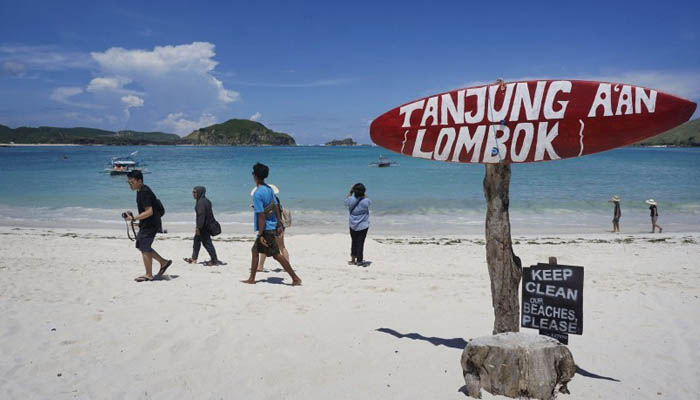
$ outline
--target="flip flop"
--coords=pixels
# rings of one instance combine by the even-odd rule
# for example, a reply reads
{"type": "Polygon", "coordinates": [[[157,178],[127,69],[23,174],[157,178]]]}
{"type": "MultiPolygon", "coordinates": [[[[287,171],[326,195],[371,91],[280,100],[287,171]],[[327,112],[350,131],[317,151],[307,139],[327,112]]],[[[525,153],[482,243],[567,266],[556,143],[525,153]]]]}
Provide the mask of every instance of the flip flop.
{"type": "Polygon", "coordinates": [[[134,279],[137,282],[153,281],[155,279],[151,277],[145,276],[140,276],[134,279]]]}
{"type": "Polygon", "coordinates": [[[190,264],[195,263],[195,259],[191,258],[183,258],[184,261],[190,264]]]}
{"type": "Polygon", "coordinates": [[[165,266],[162,266],[159,271],[157,275],[158,276],[162,276],[171,265],[172,264],[172,260],[168,260],[168,261],[165,266]]]}

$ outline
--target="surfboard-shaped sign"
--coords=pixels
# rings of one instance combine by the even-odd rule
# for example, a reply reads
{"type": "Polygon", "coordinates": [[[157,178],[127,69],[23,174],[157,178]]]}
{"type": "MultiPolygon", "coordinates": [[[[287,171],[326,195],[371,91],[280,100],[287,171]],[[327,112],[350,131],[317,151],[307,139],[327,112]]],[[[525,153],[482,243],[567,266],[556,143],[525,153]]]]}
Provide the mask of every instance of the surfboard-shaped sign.
{"type": "Polygon", "coordinates": [[[494,84],[460,89],[416,100],[391,110],[375,119],[370,125],[370,136],[374,143],[390,150],[409,156],[441,161],[469,163],[514,163],[546,161],[581,156],[632,144],[664,132],[687,121],[695,113],[696,106],[694,102],[652,89],[627,84],[576,80],[535,80],[514,82],[498,82],[494,84]]]}

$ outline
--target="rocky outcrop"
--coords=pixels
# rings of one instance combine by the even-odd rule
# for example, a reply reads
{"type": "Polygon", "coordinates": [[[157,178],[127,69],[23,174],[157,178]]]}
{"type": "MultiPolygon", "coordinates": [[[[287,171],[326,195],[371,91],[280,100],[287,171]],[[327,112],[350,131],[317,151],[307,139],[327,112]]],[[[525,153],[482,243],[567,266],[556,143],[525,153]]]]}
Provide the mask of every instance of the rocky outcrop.
{"type": "Polygon", "coordinates": [[[544,400],[550,400],[556,398],[556,388],[562,393],[568,393],[566,385],[574,376],[576,369],[573,357],[566,346],[549,337],[522,333],[509,332],[476,338],[469,341],[462,354],[461,361],[465,382],[465,393],[472,397],[481,398],[480,390],[483,389],[494,395],[503,395],[513,398],[526,397],[544,400]]]}
{"type": "Polygon", "coordinates": [[[257,122],[246,120],[233,119],[223,123],[214,125],[196,130],[181,140],[182,144],[209,145],[254,146],[292,146],[296,145],[294,138],[287,134],[274,131],[257,122]]]}
{"type": "Polygon", "coordinates": [[[354,146],[358,144],[351,138],[341,139],[336,139],[326,143],[325,145],[328,146],[354,146]]]}

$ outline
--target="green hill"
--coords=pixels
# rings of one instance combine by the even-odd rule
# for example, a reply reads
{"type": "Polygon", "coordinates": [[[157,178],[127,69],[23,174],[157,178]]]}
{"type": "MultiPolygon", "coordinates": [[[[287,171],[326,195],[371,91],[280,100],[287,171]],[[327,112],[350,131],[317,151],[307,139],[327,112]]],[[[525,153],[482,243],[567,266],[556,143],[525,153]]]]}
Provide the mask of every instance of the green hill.
{"type": "Polygon", "coordinates": [[[41,127],[36,128],[28,127],[20,127],[13,129],[0,125],[0,143],[6,143],[13,142],[17,144],[78,144],[133,145],[156,144],[176,144],[179,139],[178,135],[158,132],[143,132],[127,131],[115,132],[91,128],[79,127],[75,128],[41,127]]]}
{"type": "Polygon", "coordinates": [[[661,145],[678,146],[700,146],[700,118],[698,118],[687,122],[660,135],[640,142],[636,145],[647,146],[661,145]]]}
{"type": "Polygon", "coordinates": [[[294,138],[288,134],[276,132],[255,121],[236,119],[232,119],[225,122],[198,129],[182,139],[182,143],[201,145],[220,145],[243,146],[262,146],[266,145],[281,146],[296,146],[294,138]]]}

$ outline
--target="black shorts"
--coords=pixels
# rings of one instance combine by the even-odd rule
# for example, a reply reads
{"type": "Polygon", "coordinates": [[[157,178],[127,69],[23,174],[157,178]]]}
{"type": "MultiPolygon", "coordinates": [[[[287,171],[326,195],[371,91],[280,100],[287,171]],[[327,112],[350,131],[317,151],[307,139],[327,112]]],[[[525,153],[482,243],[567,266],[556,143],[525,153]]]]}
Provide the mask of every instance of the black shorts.
{"type": "Polygon", "coordinates": [[[155,251],[151,247],[155,238],[156,232],[146,231],[140,230],[136,237],[135,245],[137,249],[139,249],[142,253],[151,252],[155,251]]]}
{"type": "Polygon", "coordinates": [[[276,231],[270,230],[266,230],[263,232],[263,236],[268,246],[263,245],[259,237],[255,241],[252,248],[252,251],[264,254],[269,257],[272,257],[280,253],[276,239],[276,231]]]}

